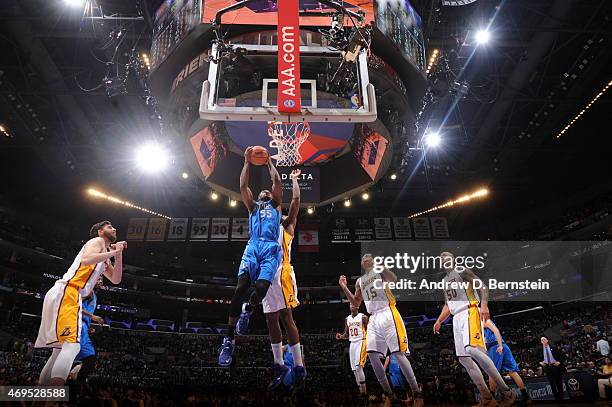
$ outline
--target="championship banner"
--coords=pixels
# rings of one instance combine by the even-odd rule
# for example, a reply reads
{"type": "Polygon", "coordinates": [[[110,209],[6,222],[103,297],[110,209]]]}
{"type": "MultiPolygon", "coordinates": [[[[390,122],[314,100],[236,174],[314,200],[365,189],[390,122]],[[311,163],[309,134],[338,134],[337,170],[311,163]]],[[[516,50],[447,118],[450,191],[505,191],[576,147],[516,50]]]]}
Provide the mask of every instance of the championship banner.
{"type": "Polygon", "coordinates": [[[392,240],[391,225],[390,218],[374,218],[374,224],[375,236],[376,240],[392,240]]]}
{"type": "Polygon", "coordinates": [[[354,229],[355,241],[374,241],[374,232],[372,223],[370,218],[356,218],[354,222],[354,229]]]}
{"type": "Polygon", "coordinates": [[[434,239],[449,239],[449,233],[447,221],[446,217],[431,217],[430,220],[431,221],[432,233],[434,239]]]}
{"type": "Polygon", "coordinates": [[[187,237],[188,225],[188,218],[173,218],[170,222],[170,224],[167,239],[169,241],[185,241],[187,237]]]}
{"type": "Polygon", "coordinates": [[[298,234],[298,252],[319,252],[319,246],[318,225],[301,225],[298,234]]]}
{"type": "Polygon", "coordinates": [[[420,239],[432,239],[429,221],[428,217],[417,217],[412,219],[413,223],[414,235],[415,239],[419,240],[420,239]]]}
{"type": "Polygon", "coordinates": [[[350,232],[346,218],[336,218],[332,221],[334,222],[331,229],[331,243],[351,243],[350,232]]]}
{"type": "Polygon", "coordinates": [[[230,218],[213,218],[211,226],[211,232],[210,241],[225,241],[229,240],[230,218]]]}
{"type": "Polygon", "coordinates": [[[412,240],[412,233],[409,218],[405,217],[393,217],[393,221],[395,240],[412,240]]]}
{"type": "Polygon", "coordinates": [[[164,218],[150,218],[147,232],[146,241],[164,241],[165,233],[167,224],[167,220],[164,218]]]}
{"type": "Polygon", "coordinates": [[[145,237],[146,229],[147,224],[148,220],[147,218],[130,218],[127,231],[126,238],[127,241],[143,241],[145,237]]]}
{"type": "Polygon", "coordinates": [[[300,7],[299,0],[283,0],[278,2],[278,111],[284,113],[299,113],[301,109],[300,64],[300,32],[299,13],[300,7]]]}
{"type": "Polygon", "coordinates": [[[249,236],[249,231],[248,218],[232,218],[232,226],[231,241],[243,241],[248,240],[249,236]]]}
{"type": "Polygon", "coordinates": [[[190,241],[201,241],[208,240],[209,232],[210,218],[193,218],[190,233],[190,241]]]}

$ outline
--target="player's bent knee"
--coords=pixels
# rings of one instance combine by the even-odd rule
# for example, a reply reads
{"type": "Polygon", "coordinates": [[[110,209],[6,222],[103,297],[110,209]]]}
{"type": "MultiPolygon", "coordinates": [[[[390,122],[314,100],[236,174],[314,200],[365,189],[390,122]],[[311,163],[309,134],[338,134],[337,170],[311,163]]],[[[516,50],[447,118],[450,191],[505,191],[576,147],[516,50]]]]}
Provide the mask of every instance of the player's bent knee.
{"type": "Polygon", "coordinates": [[[257,280],[255,284],[255,291],[257,296],[260,302],[266,295],[268,290],[268,289],[271,285],[269,281],[265,280],[257,280]]]}

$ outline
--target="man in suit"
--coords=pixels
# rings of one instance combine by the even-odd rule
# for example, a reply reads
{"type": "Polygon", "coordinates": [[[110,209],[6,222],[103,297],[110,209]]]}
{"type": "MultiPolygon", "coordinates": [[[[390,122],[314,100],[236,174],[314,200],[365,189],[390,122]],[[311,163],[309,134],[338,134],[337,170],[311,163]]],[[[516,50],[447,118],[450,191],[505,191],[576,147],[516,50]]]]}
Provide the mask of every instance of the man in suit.
{"type": "Polygon", "coordinates": [[[563,401],[563,381],[562,376],[566,370],[563,361],[563,355],[561,351],[553,350],[550,345],[548,336],[542,335],[540,339],[543,350],[543,361],[539,363],[543,368],[546,375],[550,383],[552,391],[556,401],[563,401]]]}

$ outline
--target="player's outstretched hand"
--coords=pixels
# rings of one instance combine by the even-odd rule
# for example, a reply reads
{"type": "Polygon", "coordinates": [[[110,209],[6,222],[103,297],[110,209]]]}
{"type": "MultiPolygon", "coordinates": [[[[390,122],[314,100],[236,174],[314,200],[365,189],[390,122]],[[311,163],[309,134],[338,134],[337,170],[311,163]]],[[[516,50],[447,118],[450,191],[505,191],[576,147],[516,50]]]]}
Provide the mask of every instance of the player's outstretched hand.
{"type": "Polygon", "coordinates": [[[439,334],[439,333],[441,326],[441,322],[438,321],[437,320],[433,326],[433,330],[434,334],[439,334]]]}
{"type": "Polygon", "coordinates": [[[489,309],[487,305],[483,305],[482,307],[481,305],[480,313],[481,319],[483,323],[490,319],[490,314],[489,309]]]}
{"type": "Polygon", "coordinates": [[[92,321],[98,324],[103,325],[105,321],[102,317],[94,315],[91,318],[92,321]]]}
{"type": "Polygon", "coordinates": [[[342,275],[339,278],[339,285],[342,287],[346,287],[347,285],[347,280],[346,276],[342,275]]]}
{"type": "Polygon", "coordinates": [[[342,338],[342,334],[338,333],[336,333],[335,337],[337,340],[341,340],[342,338]]]}
{"type": "Polygon", "coordinates": [[[246,148],[244,154],[245,162],[249,162],[248,161],[250,157],[251,152],[253,148],[254,147],[250,146],[246,148]]]}
{"type": "Polygon", "coordinates": [[[503,352],[503,347],[502,345],[498,345],[496,351],[498,352],[496,353],[502,354],[503,352]]]}
{"type": "Polygon", "coordinates": [[[291,171],[290,178],[292,179],[294,179],[300,176],[298,175],[301,175],[301,170],[299,169],[295,169],[291,171]]]}
{"type": "Polygon", "coordinates": [[[127,242],[123,241],[119,241],[121,242],[116,242],[116,243],[111,245],[111,249],[113,250],[117,250],[120,252],[127,248],[127,242]]]}

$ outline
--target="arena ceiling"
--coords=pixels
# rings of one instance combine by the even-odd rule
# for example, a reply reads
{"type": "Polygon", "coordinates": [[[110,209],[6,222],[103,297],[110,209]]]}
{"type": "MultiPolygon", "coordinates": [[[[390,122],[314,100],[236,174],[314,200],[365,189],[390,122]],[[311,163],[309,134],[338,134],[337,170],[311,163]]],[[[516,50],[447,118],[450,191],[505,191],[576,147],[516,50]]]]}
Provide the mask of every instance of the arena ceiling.
{"type": "MultiPolygon", "coordinates": [[[[415,135],[419,137],[429,129],[440,130],[442,145],[424,156],[423,151],[408,149],[395,159],[393,170],[401,174],[395,182],[385,178],[372,191],[376,200],[351,207],[352,211],[421,210],[481,185],[489,185],[497,199],[487,209],[510,216],[515,210],[541,204],[546,199],[561,199],[594,183],[609,184],[609,149],[604,142],[611,96],[606,94],[560,138],[555,137],[612,78],[610,66],[611,8],[607,0],[523,0],[501,1],[479,0],[470,6],[442,7],[438,1],[416,0],[412,3],[423,16],[428,58],[436,47],[442,53],[430,77],[430,92],[415,135]],[[487,45],[476,47],[473,40],[476,31],[489,24],[492,39],[487,45]]],[[[0,5],[0,122],[10,135],[0,135],[0,165],[4,175],[1,189],[18,195],[21,200],[36,198],[59,210],[73,210],[81,202],[83,189],[93,184],[158,210],[196,215],[207,202],[208,187],[194,177],[182,180],[183,148],[176,148],[174,172],[156,178],[144,177],[133,167],[133,154],[143,140],[160,136],[160,124],[137,79],[132,76],[128,82],[126,94],[109,98],[103,78],[111,79],[124,69],[131,53],[147,52],[151,39],[150,13],[162,2],[158,0],[97,0],[106,17],[102,18],[98,8],[68,7],[63,0],[24,0],[0,5]]],[[[171,147],[179,141],[169,141],[171,147]]]]}

